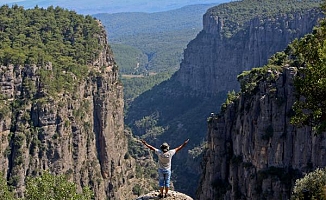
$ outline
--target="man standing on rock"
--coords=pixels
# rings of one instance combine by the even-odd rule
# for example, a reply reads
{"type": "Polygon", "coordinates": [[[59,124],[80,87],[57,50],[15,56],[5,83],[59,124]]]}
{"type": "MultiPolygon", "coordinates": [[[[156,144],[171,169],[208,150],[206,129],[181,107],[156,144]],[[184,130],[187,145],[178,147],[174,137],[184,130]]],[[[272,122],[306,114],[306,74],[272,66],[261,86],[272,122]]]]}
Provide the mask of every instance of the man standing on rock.
{"type": "Polygon", "coordinates": [[[156,153],[158,155],[159,165],[158,174],[159,172],[159,180],[160,192],[159,197],[163,197],[163,190],[165,187],[165,197],[167,197],[168,192],[170,184],[171,170],[171,162],[173,155],[183,148],[189,141],[189,139],[187,139],[183,144],[176,148],[171,150],[169,150],[169,145],[165,142],[160,146],[160,150],[150,145],[145,141],[141,140],[142,143],[151,150],[155,151],[155,155],[156,153]]]}

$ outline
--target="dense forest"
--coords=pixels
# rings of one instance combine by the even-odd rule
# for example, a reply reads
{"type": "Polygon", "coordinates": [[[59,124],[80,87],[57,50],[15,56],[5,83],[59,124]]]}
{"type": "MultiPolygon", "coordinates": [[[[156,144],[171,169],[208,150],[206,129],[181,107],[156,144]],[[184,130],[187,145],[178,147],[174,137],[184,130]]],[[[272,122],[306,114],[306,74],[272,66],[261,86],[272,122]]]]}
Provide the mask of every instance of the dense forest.
{"type": "Polygon", "coordinates": [[[64,199],[77,200],[88,200],[93,199],[94,195],[92,191],[87,187],[84,188],[82,192],[77,192],[77,188],[76,184],[69,181],[65,175],[54,175],[46,171],[39,177],[27,177],[26,191],[25,192],[24,198],[16,198],[13,192],[11,187],[7,185],[7,181],[4,179],[2,174],[0,174],[0,199],[5,200],[42,200],[47,199],[60,200],[64,199]]]}
{"type": "Polygon", "coordinates": [[[73,77],[81,78],[87,74],[87,65],[92,63],[98,56],[100,51],[103,47],[99,44],[98,39],[94,36],[100,34],[102,30],[96,20],[90,16],[79,15],[74,12],[57,7],[48,7],[47,9],[39,8],[25,10],[24,8],[16,5],[11,8],[7,5],[0,7],[0,41],[0,61],[2,65],[15,64],[34,64],[44,66],[49,62],[52,64],[55,74],[55,79],[51,80],[47,70],[40,71],[40,75],[47,88],[49,93],[53,94],[57,92],[62,92],[62,89],[71,91],[74,84],[73,77]],[[63,73],[64,71],[70,73],[63,73]]]}
{"type": "Polygon", "coordinates": [[[258,16],[262,18],[266,18],[280,14],[293,13],[296,11],[304,10],[308,8],[314,7],[318,7],[322,0],[304,0],[300,1],[296,0],[287,1],[277,0],[266,0],[262,1],[252,0],[244,0],[240,2],[232,2],[219,5],[221,6],[211,8],[207,11],[208,15],[217,16],[223,19],[226,27],[222,30],[225,37],[230,37],[236,33],[243,28],[245,22],[249,21],[248,20],[258,16]],[[241,6],[238,5],[241,4],[241,6]],[[282,13],[279,12],[282,11],[282,13]]]}

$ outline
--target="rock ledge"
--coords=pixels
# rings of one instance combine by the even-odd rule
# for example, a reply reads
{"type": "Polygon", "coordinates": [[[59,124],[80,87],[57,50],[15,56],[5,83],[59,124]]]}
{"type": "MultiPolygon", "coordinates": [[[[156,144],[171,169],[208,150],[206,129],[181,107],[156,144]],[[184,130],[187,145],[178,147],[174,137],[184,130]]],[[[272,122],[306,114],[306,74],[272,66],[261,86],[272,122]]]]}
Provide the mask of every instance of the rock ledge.
{"type": "Polygon", "coordinates": [[[170,190],[167,197],[165,198],[160,198],[158,197],[159,193],[159,191],[157,190],[144,195],[137,198],[136,200],[154,200],[158,199],[169,200],[192,200],[194,199],[182,193],[176,191],[172,191],[170,190]]]}

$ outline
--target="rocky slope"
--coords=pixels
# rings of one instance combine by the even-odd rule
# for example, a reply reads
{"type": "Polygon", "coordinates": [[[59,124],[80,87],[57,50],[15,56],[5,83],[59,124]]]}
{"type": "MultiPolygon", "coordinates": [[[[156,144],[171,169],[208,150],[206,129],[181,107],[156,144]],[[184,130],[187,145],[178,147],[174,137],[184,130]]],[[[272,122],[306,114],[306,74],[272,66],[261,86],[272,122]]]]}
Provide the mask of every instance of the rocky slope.
{"type": "Polygon", "coordinates": [[[252,95],[242,94],[234,103],[230,104],[222,115],[215,116],[213,120],[209,123],[207,151],[204,157],[203,167],[204,171],[199,189],[197,195],[198,199],[268,199],[270,200],[289,199],[292,187],[296,178],[302,177],[304,173],[309,172],[318,167],[322,167],[326,166],[326,145],[325,134],[316,136],[310,127],[297,128],[290,124],[290,115],[294,101],[294,93],[293,79],[297,72],[296,68],[285,66],[282,73],[270,71],[268,76],[276,76],[275,81],[269,81],[265,80],[258,83],[258,90],[252,95]]]}
{"type": "Polygon", "coordinates": [[[8,181],[15,189],[17,196],[22,196],[25,186],[26,177],[38,175],[45,169],[55,174],[65,174],[79,187],[90,186],[95,193],[95,199],[128,199],[133,197],[132,190],[135,175],[135,161],[127,155],[127,139],[124,132],[123,109],[124,104],[123,99],[122,86],[118,79],[118,72],[114,63],[113,54],[109,47],[104,29],[103,33],[97,36],[103,47],[99,57],[89,68],[89,76],[79,82],[73,93],[64,92],[54,96],[48,95],[47,88],[41,81],[39,74],[41,69],[46,70],[51,74],[53,69],[50,62],[46,66],[28,65],[9,65],[0,67],[1,112],[0,117],[0,169],[6,176],[8,181]]]}

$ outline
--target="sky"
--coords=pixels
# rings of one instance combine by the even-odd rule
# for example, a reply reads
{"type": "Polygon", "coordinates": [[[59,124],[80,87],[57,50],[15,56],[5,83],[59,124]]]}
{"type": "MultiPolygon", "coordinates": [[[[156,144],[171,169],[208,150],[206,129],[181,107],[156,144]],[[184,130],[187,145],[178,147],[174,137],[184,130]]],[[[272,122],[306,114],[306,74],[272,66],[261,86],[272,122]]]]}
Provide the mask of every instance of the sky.
{"type": "Polygon", "coordinates": [[[73,10],[80,14],[88,14],[90,15],[100,13],[108,13],[131,12],[150,12],[148,13],[165,11],[180,8],[187,5],[200,4],[209,4],[214,3],[218,4],[232,1],[230,0],[105,0],[107,1],[101,0],[0,0],[0,5],[8,4],[10,7],[12,4],[16,4],[22,6],[27,9],[29,8],[33,8],[37,5],[45,8],[51,5],[55,7],[58,6],[65,8],[69,10],[73,10]]]}

